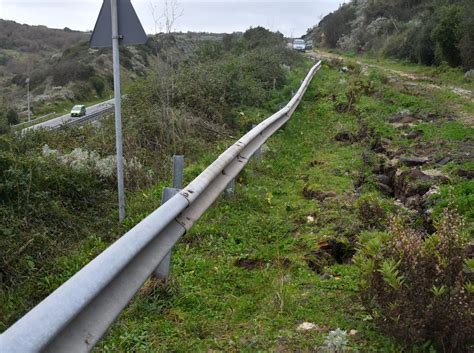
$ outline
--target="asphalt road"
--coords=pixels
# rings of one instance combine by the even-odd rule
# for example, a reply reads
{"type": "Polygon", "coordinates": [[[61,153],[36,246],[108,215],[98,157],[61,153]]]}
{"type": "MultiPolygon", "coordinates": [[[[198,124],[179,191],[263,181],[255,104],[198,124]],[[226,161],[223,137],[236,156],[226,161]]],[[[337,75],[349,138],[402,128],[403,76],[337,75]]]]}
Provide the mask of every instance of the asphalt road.
{"type": "MultiPolygon", "coordinates": [[[[27,128],[23,129],[24,132],[30,129],[53,129],[59,126],[70,123],[76,119],[79,119],[79,117],[70,117],[70,113],[61,116],[32,126],[27,128]]],[[[89,107],[86,107],[86,116],[94,114],[98,112],[114,105],[114,99],[110,99],[112,100],[105,101],[89,107]]],[[[72,105],[71,108],[72,110],[72,105]]]]}

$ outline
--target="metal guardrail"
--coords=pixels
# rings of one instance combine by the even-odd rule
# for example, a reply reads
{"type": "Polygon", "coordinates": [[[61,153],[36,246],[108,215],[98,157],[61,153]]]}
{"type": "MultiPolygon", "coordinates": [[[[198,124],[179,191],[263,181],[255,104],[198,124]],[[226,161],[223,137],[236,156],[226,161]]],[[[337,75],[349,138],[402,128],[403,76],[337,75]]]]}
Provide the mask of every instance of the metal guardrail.
{"type": "Polygon", "coordinates": [[[230,147],[193,181],[167,202],[134,227],[14,324],[0,336],[0,353],[52,352],[87,352],[91,350],[145,282],[156,270],[176,243],[214,202],[227,186],[238,174],[248,162],[257,149],[288,120],[296,109],[312,79],[321,66],[319,61],[309,72],[298,91],[288,105],[258,125],[230,147]]]}
{"type": "Polygon", "coordinates": [[[114,111],[114,106],[112,105],[105,108],[84,116],[77,119],[71,120],[62,124],[56,126],[51,129],[58,129],[79,125],[83,125],[100,119],[103,115],[111,113],[114,111]]]}
{"type": "Polygon", "coordinates": [[[14,125],[10,126],[13,128],[18,128],[29,124],[38,122],[43,120],[43,119],[55,114],[55,112],[54,112],[47,114],[43,116],[36,118],[32,120],[27,121],[14,125]]]}

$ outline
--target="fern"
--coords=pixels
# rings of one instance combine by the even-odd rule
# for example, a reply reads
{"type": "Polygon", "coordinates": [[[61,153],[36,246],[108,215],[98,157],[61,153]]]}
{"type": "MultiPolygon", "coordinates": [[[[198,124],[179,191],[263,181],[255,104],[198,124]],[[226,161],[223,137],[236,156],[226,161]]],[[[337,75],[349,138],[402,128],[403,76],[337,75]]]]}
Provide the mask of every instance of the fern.
{"type": "Polygon", "coordinates": [[[399,273],[401,272],[397,269],[400,264],[401,260],[397,262],[393,259],[389,259],[384,261],[381,265],[381,267],[379,271],[382,275],[385,282],[393,288],[398,290],[402,286],[405,281],[405,277],[399,273]]]}

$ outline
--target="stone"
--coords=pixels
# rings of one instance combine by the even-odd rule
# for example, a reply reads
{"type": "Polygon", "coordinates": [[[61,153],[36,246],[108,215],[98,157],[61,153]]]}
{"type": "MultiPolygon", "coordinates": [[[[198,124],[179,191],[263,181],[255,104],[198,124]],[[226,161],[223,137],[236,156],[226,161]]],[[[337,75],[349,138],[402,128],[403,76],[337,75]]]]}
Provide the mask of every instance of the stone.
{"type": "Polygon", "coordinates": [[[336,134],[334,138],[336,141],[343,142],[352,142],[356,141],[356,137],[350,132],[341,132],[337,134],[336,134]]]}
{"type": "Polygon", "coordinates": [[[416,195],[406,198],[405,203],[404,201],[405,206],[412,209],[416,209],[417,208],[421,205],[422,201],[422,200],[421,196],[417,195],[416,195]]]}
{"type": "Polygon", "coordinates": [[[468,82],[473,82],[474,80],[474,70],[472,69],[468,71],[467,71],[464,76],[464,79],[468,82]]]}
{"type": "Polygon", "coordinates": [[[434,195],[438,195],[440,192],[440,188],[438,186],[434,185],[423,195],[423,197],[425,200],[430,197],[434,195]]]}
{"type": "Polygon", "coordinates": [[[381,183],[376,183],[376,185],[384,194],[388,195],[392,195],[393,193],[393,189],[389,186],[385,184],[381,183]]]}
{"type": "Polygon", "coordinates": [[[429,158],[425,157],[401,157],[400,160],[402,163],[408,166],[420,166],[429,162],[429,158]]]}
{"type": "Polygon", "coordinates": [[[414,130],[410,132],[405,136],[409,139],[415,139],[423,135],[423,131],[421,130],[414,130]]]}
{"type": "Polygon", "coordinates": [[[442,166],[446,165],[447,164],[451,161],[451,157],[448,156],[443,158],[437,162],[437,165],[442,166]]]}
{"type": "Polygon", "coordinates": [[[317,330],[318,328],[318,326],[316,324],[308,322],[304,322],[297,327],[297,331],[304,331],[317,330]]]}
{"type": "Polygon", "coordinates": [[[378,183],[383,183],[381,184],[389,185],[390,183],[390,179],[387,175],[381,174],[377,175],[375,175],[374,178],[378,183]]]}
{"type": "Polygon", "coordinates": [[[471,180],[474,178],[474,171],[472,170],[458,169],[456,173],[458,176],[466,179],[471,180]]]}
{"type": "MultiPolygon", "coordinates": [[[[394,195],[404,203],[406,202],[408,198],[415,196],[421,196],[428,192],[434,182],[432,177],[424,173],[416,167],[412,169],[407,171],[398,170],[395,177],[394,188],[394,195]]],[[[414,199],[410,201],[413,203],[414,199]]]]}
{"type": "Polygon", "coordinates": [[[450,180],[448,176],[441,171],[436,169],[426,169],[428,170],[423,170],[423,173],[429,176],[435,180],[439,183],[444,184],[449,182],[450,180]]]}
{"type": "Polygon", "coordinates": [[[351,329],[348,334],[350,336],[355,336],[358,332],[357,330],[353,329],[351,329]]]}

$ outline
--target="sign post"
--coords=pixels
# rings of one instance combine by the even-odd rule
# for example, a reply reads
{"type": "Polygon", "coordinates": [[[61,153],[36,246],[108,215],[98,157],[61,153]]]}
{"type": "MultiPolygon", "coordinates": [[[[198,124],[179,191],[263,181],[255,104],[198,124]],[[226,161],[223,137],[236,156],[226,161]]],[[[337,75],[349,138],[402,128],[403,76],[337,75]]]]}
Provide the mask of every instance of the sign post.
{"type": "Polygon", "coordinates": [[[103,47],[112,47],[114,84],[115,106],[116,151],[117,179],[118,191],[119,221],[122,222],[125,218],[125,201],[124,178],[123,146],[121,112],[121,96],[120,73],[119,45],[145,44],[147,40],[147,37],[134,10],[130,0],[104,0],[100,13],[90,40],[90,46],[94,48],[103,47]]]}
{"type": "Polygon", "coordinates": [[[28,121],[32,120],[31,119],[30,101],[30,78],[27,78],[25,82],[26,82],[27,88],[27,101],[28,117],[28,121]]]}

